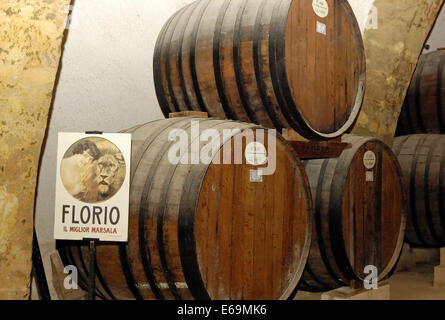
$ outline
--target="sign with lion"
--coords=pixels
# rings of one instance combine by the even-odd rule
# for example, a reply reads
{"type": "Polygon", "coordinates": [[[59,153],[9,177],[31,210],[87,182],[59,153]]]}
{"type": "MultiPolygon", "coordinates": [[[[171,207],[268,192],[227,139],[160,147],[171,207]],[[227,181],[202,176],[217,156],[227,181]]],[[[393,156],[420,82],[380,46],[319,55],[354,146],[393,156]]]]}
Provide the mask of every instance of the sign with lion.
{"type": "Polygon", "coordinates": [[[128,225],[131,143],[131,134],[101,134],[93,135],[81,133],[59,133],[56,190],[56,198],[54,235],[55,239],[64,240],[98,239],[102,241],[109,241],[124,242],[128,240],[128,225]]]}

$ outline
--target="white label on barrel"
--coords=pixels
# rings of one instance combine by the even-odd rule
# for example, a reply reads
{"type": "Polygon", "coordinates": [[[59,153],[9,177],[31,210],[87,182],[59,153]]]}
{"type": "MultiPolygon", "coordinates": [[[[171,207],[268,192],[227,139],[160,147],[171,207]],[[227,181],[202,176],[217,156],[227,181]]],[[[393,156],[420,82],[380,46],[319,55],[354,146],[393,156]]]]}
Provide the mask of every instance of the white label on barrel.
{"type": "Polygon", "coordinates": [[[327,17],[329,13],[329,6],[326,0],[313,0],[313,4],[312,4],[314,12],[320,17],[323,18],[327,17]]]}
{"type": "Polygon", "coordinates": [[[374,172],[372,171],[367,171],[366,174],[366,181],[369,182],[374,182],[374,172]]]}
{"type": "Polygon", "coordinates": [[[376,156],[374,152],[372,151],[367,151],[364,155],[364,157],[363,162],[365,167],[370,170],[374,168],[376,164],[376,156]]]}
{"type": "Polygon", "coordinates": [[[246,147],[245,152],[246,162],[251,165],[257,166],[265,164],[267,161],[267,152],[265,147],[262,143],[258,142],[250,142],[246,147]]]}
{"type": "Polygon", "coordinates": [[[317,20],[317,24],[316,28],[317,33],[324,34],[322,35],[327,35],[327,28],[325,24],[318,21],[317,20]]]}
{"type": "Polygon", "coordinates": [[[261,170],[250,170],[250,182],[263,182],[263,175],[261,170]]]}

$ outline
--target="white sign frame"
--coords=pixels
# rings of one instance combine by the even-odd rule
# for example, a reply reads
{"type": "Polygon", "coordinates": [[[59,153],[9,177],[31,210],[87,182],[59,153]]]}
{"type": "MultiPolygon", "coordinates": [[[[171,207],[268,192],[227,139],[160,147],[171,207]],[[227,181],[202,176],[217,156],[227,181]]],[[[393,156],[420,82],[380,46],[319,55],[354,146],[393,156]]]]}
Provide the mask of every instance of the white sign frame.
{"type": "MultiPolygon", "coordinates": [[[[64,132],[60,132],[58,136],[55,212],[54,233],[54,240],[75,240],[96,239],[100,241],[123,242],[128,242],[129,208],[130,176],[131,164],[131,134],[123,133],[113,133],[95,134],[64,132]],[[98,199],[92,200],[98,202],[84,202],[82,197],[72,195],[76,191],[70,191],[67,178],[63,179],[61,174],[62,160],[72,161],[76,164],[74,156],[80,156],[79,154],[66,156],[71,147],[78,142],[86,139],[97,142],[102,146],[114,146],[120,151],[109,156],[116,156],[112,163],[119,164],[118,170],[125,168],[125,177],[120,179],[118,185],[113,193],[99,201],[98,199]],[[116,158],[120,162],[114,162],[116,158]]],[[[106,158],[102,158],[107,147],[103,147],[96,155],[97,159],[87,157],[91,172],[95,172],[95,177],[98,177],[98,159],[101,163],[106,158]]],[[[68,165],[64,162],[65,172],[69,172],[71,177],[79,177],[75,170],[67,170],[68,165]]],[[[85,194],[91,190],[85,187],[85,194]]],[[[88,150],[87,154],[92,153],[88,150]]],[[[120,172],[123,177],[123,171],[120,172]]]]}

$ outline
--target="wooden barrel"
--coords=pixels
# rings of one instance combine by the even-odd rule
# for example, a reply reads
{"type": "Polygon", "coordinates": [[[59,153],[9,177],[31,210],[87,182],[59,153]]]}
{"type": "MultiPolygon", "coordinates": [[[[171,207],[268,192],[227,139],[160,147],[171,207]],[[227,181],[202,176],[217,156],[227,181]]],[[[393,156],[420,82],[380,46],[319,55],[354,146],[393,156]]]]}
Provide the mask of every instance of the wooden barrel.
{"type": "Polygon", "coordinates": [[[421,56],[408,91],[406,99],[399,119],[397,135],[405,135],[419,133],[445,133],[445,50],[439,50],[421,56]]]}
{"type": "MultiPolygon", "coordinates": [[[[188,117],[157,121],[132,129],[132,155],[129,239],[127,244],[99,244],[97,248],[97,269],[98,297],[107,299],[287,299],[295,289],[302,274],[309,252],[311,237],[312,203],[308,181],[301,163],[295,153],[281,137],[273,135],[272,131],[254,125],[232,121],[188,117]],[[193,148],[196,142],[201,152],[201,161],[191,161],[186,153],[178,164],[171,161],[179,149],[179,141],[170,136],[175,132],[184,132],[189,138],[185,145],[192,155],[197,155],[193,148]],[[253,141],[262,142],[267,152],[267,165],[276,171],[266,171],[260,147],[256,158],[250,157],[254,149],[249,147],[253,141]],[[210,165],[202,159],[214,149],[210,165]],[[263,170],[264,175],[258,175],[257,169],[263,170]],[[220,158],[228,155],[225,161],[220,158]]],[[[80,271],[80,285],[86,288],[89,262],[87,244],[60,242],[58,248],[64,263],[77,266],[80,271]]]]}
{"type": "Polygon", "coordinates": [[[365,78],[365,58],[361,34],[353,12],[346,0],[198,0],[185,7],[172,16],[159,35],[154,54],[154,78],[157,96],[164,114],[187,110],[203,111],[212,116],[260,124],[269,128],[293,128],[303,136],[312,139],[326,139],[338,137],[352,126],[359,112],[363,98],[365,78]]]}
{"type": "Polygon", "coordinates": [[[398,137],[395,142],[393,147],[394,151],[397,155],[403,171],[405,188],[408,192],[408,213],[406,237],[405,241],[413,246],[422,247],[445,247],[445,241],[445,136],[432,134],[428,135],[415,135],[398,137]]]}
{"type": "Polygon", "coordinates": [[[300,284],[300,289],[308,291],[325,291],[348,285],[353,281],[361,281],[370,274],[364,274],[366,265],[377,267],[379,281],[385,278],[393,269],[399,257],[403,243],[406,222],[404,205],[405,197],[400,167],[392,151],[383,143],[375,139],[350,135],[344,137],[343,141],[352,144],[339,158],[305,161],[304,165],[310,182],[315,209],[312,245],[308,262],[300,284]]]}

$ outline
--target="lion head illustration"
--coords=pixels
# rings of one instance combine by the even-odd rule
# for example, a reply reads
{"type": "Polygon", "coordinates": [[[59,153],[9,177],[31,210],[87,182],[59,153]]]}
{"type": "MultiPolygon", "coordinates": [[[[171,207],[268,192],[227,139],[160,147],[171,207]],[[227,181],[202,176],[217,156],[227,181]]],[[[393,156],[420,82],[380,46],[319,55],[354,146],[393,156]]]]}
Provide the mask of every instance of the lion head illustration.
{"type": "Polygon", "coordinates": [[[125,178],[125,162],[121,153],[119,152],[102,152],[102,155],[96,160],[92,164],[88,173],[82,178],[86,191],[76,196],[81,201],[89,203],[95,203],[107,200],[114,196],[119,190],[122,185],[125,178]]]}
{"type": "Polygon", "coordinates": [[[108,154],[99,158],[96,165],[95,171],[95,176],[94,180],[97,184],[99,193],[103,196],[109,196],[115,186],[116,178],[121,178],[117,175],[120,168],[123,163],[123,159],[122,159],[119,154],[112,155],[108,154]]]}

